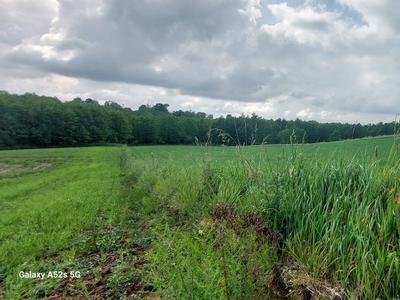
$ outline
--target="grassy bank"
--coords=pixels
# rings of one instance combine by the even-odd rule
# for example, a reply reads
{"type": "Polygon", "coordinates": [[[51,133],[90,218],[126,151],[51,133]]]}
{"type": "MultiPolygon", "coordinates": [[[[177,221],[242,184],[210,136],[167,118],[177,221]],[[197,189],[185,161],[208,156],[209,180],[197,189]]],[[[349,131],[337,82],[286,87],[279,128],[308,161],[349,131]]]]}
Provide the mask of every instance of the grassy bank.
{"type": "Polygon", "coordinates": [[[353,299],[398,298],[400,289],[399,242],[399,208],[397,202],[400,174],[397,147],[392,138],[354,141],[318,145],[266,146],[235,148],[209,148],[205,146],[191,149],[158,147],[130,149],[131,163],[143,215],[148,216],[152,246],[146,253],[150,269],[148,280],[160,297],[179,299],[289,299],[353,299]]]}
{"type": "Polygon", "coordinates": [[[400,267],[399,263],[400,207],[398,203],[400,175],[398,140],[389,137],[309,145],[270,145],[241,147],[177,146],[111,147],[0,151],[0,201],[3,209],[0,213],[0,296],[7,299],[29,298],[66,299],[70,298],[91,299],[391,299],[400,298],[400,267]],[[67,278],[48,278],[44,280],[20,278],[20,271],[44,272],[57,271],[68,273],[67,278]],[[71,278],[70,272],[79,272],[79,278],[71,278]]]}

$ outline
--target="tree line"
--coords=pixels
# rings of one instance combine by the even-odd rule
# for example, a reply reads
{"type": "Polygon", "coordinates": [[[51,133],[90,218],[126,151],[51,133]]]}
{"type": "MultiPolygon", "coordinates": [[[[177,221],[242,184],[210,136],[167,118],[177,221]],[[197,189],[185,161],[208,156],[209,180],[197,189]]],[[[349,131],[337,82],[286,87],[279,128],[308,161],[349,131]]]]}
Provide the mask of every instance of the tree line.
{"type": "Polygon", "coordinates": [[[253,114],[249,116],[242,115],[238,117],[230,116],[216,118],[203,112],[183,111],[182,110],[170,112],[168,104],[142,105],[136,110],[125,108],[113,101],[107,101],[101,106],[97,100],[76,98],[71,101],[63,102],[55,97],[38,96],[32,93],[26,93],[22,95],[10,94],[4,91],[0,91],[0,149],[31,147],[81,146],[111,143],[144,144],[193,144],[197,142],[204,143],[232,145],[245,145],[266,143],[273,144],[296,142],[314,143],[359,138],[370,136],[390,135],[394,133],[394,122],[363,125],[359,124],[337,123],[321,123],[314,121],[275,119],[265,119],[253,114]]]}

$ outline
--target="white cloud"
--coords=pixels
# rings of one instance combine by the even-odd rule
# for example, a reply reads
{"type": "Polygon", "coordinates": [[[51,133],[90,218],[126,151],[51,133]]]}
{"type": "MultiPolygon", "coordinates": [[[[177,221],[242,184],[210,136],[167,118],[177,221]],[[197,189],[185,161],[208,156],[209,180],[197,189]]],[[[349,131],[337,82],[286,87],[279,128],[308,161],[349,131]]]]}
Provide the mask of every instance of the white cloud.
{"type": "Polygon", "coordinates": [[[18,44],[25,39],[35,36],[39,36],[47,32],[49,28],[49,24],[57,11],[57,0],[14,1],[16,0],[3,0],[1,4],[0,17],[0,43],[3,43],[14,46],[18,44]]]}
{"type": "Polygon", "coordinates": [[[303,7],[296,9],[287,5],[287,3],[280,4],[271,4],[267,6],[271,11],[273,15],[277,18],[278,22],[273,25],[265,25],[261,28],[274,37],[282,36],[288,39],[292,39],[301,44],[321,45],[328,46],[332,41],[332,37],[341,32],[343,32],[343,25],[336,21],[339,19],[340,15],[334,12],[319,12],[310,6],[303,7]]]}
{"type": "Polygon", "coordinates": [[[328,111],[321,111],[318,113],[322,118],[323,119],[330,115],[331,113],[328,111]]]}
{"type": "Polygon", "coordinates": [[[76,97],[116,101],[136,109],[142,104],[162,102],[170,104],[170,110],[190,109],[216,115],[225,114],[256,113],[267,118],[313,118],[326,121],[364,119],[366,123],[379,118],[391,121],[397,109],[397,100],[400,96],[400,56],[400,1],[366,1],[356,0],[318,1],[313,0],[280,2],[265,4],[264,0],[145,1],[100,0],[18,1],[5,0],[2,6],[0,28],[0,88],[18,93],[33,92],[40,94],[56,95],[63,100],[70,100],[76,97]]]}
{"type": "Polygon", "coordinates": [[[313,117],[314,113],[310,111],[310,109],[309,108],[305,109],[304,109],[300,111],[295,115],[304,119],[309,119],[313,117]]]}
{"type": "Polygon", "coordinates": [[[382,0],[372,0],[368,1],[358,0],[336,0],[339,4],[345,5],[358,12],[363,16],[363,20],[368,24],[368,28],[372,33],[376,34],[376,38],[384,39],[392,36],[396,36],[399,34],[400,24],[400,19],[398,18],[400,11],[400,1],[382,0]]]}

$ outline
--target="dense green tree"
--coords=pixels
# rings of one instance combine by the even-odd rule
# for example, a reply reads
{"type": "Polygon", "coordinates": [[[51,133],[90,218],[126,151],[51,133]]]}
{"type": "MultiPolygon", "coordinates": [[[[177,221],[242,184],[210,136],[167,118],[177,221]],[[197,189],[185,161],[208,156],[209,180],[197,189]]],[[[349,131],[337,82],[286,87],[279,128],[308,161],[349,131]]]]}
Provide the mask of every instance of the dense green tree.
{"type": "Polygon", "coordinates": [[[190,144],[194,142],[196,137],[201,135],[200,131],[199,130],[199,124],[201,123],[190,118],[185,117],[181,117],[176,119],[179,124],[179,127],[181,131],[182,138],[182,142],[185,144],[190,144]]]}
{"type": "Polygon", "coordinates": [[[346,124],[342,124],[339,126],[339,130],[341,134],[341,138],[346,140],[347,139],[351,139],[352,137],[353,126],[351,124],[345,123],[346,124]]]}
{"type": "Polygon", "coordinates": [[[79,97],[77,97],[73,99],[72,102],[81,103],[85,102],[79,97]]]}
{"type": "Polygon", "coordinates": [[[166,116],[159,117],[158,120],[158,125],[160,129],[159,131],[158,138],[157,142],[160,143],[175,144],[179,143],[183,143],[185,139],[185,134],[184,136],[183,131],[180,125],[177,121],[177,117],[176,117],[172,115],[164,115],[166,116]]]}
{"type": "Polygon", "coordinates": [[[99,106],[100,105],[98,101],[96,100],[90,99],[92,98],[87,98],[85,101],[86,104],[91,104],[99,106]]]}
{"type": "Polygon", "coordinates": [[[133,137],[132,136],[134,142],[138,144],[144,144],[155,143],[156,141],[157,134],[155,118],[154,118],[150,116],[137,116],[139,117],[135,117],[132,119],[133,137]]]}
{"type": "Polygon", "coordinates": [[[337,141],[341,140],[341,134],[339,130],[337,129],[336,129],[332,131],[329,137],[329,141],[337,141]]]}
{"type": "Polygon", "coordinates": [[[290,143],[290,137],[292,133],[290,130],[291,129],[283,129],[285,130],[281,130],[278,134],[279,143],[283,144],[287,144],[290,143]]]}
{"type": "Polygon", "coordinates": [[[229,114],[225,117],[216,118],[203,112],[184,111],[180,110],[169,113],[167,104],[158,103],[153,106],[147,105],[142,105],[135,112],[112,101],[106,101],[104,105],[100,105],[96,100],[89,98],[84,101],[78,97],[69,102],[62,102],[54,97],[39,96],[33,93],[26,93],[22,95],[16,95],[1,91],[0,96],[0,148],[63,146],[97,144],[106,142],[113,143],[132,143],[136,144],[165,143],[170,144],[204,142],[216,144],[235,145],[245,145],[267,143],[296,143],[307,142],[311,143],[372,136],[393,134],[398,128],[394,122],[362,125],[361,124],[319,123],[315,121],[289,120],[282,119],[272,120],[266,120],[254,114],[247,116],[243,114],[238,117],[234,117],[229,114]]]}
{"type": "Polygon", "coordinates": [[[177,117],[181,117],[185,115],[185,112],[181,110],[177,111],[174,111],[172,114],[177,117]]]}
{"type": "Polygon", "coordinates": [[[168,110],[169,104],[166,104],[158,103],[154,105],[151,109],[152,112],[155,113],[159,113],[168,114],[169,112],[168,110]]]}
{"type": "Polygon", "coordinates": [[[196,115],[196,117],[200,118],[204,118],[202,119],[206,118],[207,114],[203,112],[198,112],[196,115]]]}
{"type": "Polygon", "coordinates": [[[365,131],[363,126],[359,123],[358,123],[354,125],[353,129],[352,138],[360,138],[365,137],[365,131]]]}
{"type": "Polygon", "coordinates": [[[151,107],[147,105],[141,105],[138,110],[138,113],[141,114],[146,114],[151,112],[151,107]]]}
{"type": "Polygon", "coordinates": [[[127,143],[129,139],[130,139],[132,135],[132,131],[131,124],[128,120],[128,119],[122,112],[118,111],[112,111],[109,115],[110,124],[109,133],[108,138],[107,136],[107,141],[113,143],[127,143]]]}
{"type": "Polygon", "coordinates": [[[309,122],[305,122],[304,127],[305,132],[307,133],[306,142],[309,143],[314,143],[318,141],[318,123],[315,121],[307,121],[309,122]]]}
{"type": "Polygon", "coordinates": [[[113,101],[106,101],[104,105],[104,107],[111,108],[117,110],[122,110],[124,109],[123,106],[122,106],[117,103],[113,101]]]}

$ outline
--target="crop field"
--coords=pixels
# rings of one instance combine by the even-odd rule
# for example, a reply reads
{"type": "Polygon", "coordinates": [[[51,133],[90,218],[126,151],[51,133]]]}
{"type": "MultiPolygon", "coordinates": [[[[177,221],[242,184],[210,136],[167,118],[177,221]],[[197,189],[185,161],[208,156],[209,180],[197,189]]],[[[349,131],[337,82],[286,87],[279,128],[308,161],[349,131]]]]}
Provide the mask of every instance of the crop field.
{"type": "Polygon", "coordinates": [[[271,145],[230,147],[202,145],[192,146],[124,146],[0,151],[0,298],[9,299],[340,299],[400,299],[400,206],[398,202],[400,190],[400,167],[397,137],[387,137],[314,144],[271,145]]]}

